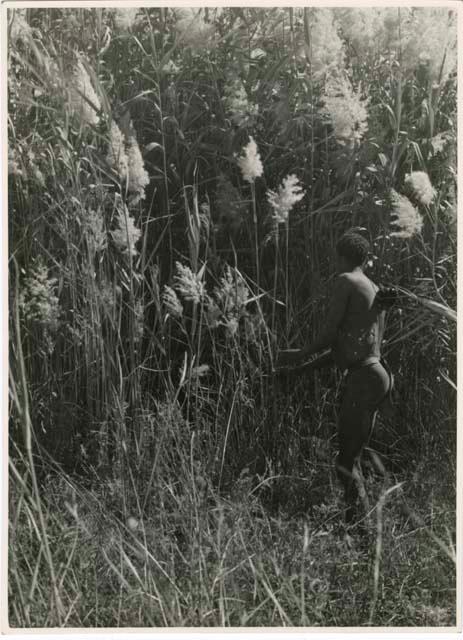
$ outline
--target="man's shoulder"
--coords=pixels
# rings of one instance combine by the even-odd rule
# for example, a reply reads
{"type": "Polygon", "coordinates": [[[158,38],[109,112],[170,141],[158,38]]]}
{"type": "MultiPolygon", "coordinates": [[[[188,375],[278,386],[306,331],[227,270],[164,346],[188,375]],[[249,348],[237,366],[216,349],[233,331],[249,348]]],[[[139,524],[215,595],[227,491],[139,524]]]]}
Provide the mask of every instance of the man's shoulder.
{"type": "Polygon", "coordinates": [[[336,288],[360,289],[364,288],[367,281],[369,281],[373,287],[377,287],[366,275],[362,273],[342,272],[336,277],[335,284],[336,288]]]}
{"type": "Polygon", "coordinates": [[[355,276],[352,272],[348,271],[344,272],[337,273],[336,280],[350,280],[354,278],[355,276]]]}
{"type": "Polygon", "coordinates": [[[340,295],[346,295],[356,286],[349,272],[345,272],[337,275],[334,281],[333,289],[333,293],[335,296],[340,295]]]}
{"type": "Polygon", "coordinates": [[[350,272],[342,272],[337,275],[335,281],[335,285],[338,286],[348,286],[356,282],[356,278],[354,274],[350,272]]]}

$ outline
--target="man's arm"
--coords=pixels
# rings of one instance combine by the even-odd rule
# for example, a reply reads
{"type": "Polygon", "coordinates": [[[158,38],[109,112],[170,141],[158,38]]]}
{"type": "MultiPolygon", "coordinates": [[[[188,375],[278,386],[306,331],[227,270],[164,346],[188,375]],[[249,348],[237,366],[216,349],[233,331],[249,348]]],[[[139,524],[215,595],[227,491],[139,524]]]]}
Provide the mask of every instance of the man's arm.
{"type": "Polygon", "coordinates": [[[378,339],[380,347],[380,349],[383,341],[385,328],[385,317],[386,313],[383,309],[379,315],[378,324],[378,339]]]}
{"type": "MultiPolygon", "coordinates": [[[[331,350],[324,350],[321,354],[314,357],[307,362],[301,362],[291,367],[290,373],[295,374],[302,373],[306,373],[310,371],[314,371],[334,364],[335,360],[331,350]]],[[[277,369],[283,365],[281,363],[277,365],[277,369]]],[[[296,358],[300,361],[300,355],[296,358]]],[[[289,374],[288,369],[284,373],[289,374]]],[[[285,368],[290,365],[287,363],[285,368]]]]}
{"type": "Polygon", "coordinates": [[[326,348],[330,348],[335,341],[338,329],[344,317],[346,311],[351,289],[350,279],[345,274],[338,276],[335,282],[330,307],[326,321],[324,331],[308,346],[298,351],[296,350],[284,351],[279,354],[278,362],[278,366],[287,366],[293,364],[318,352],[326,348]]]}
{"type": "Polygon", "coordinates": [[[335,281],[330,308],[326,320],[324,329],[320,335],[310,344],[301,351],[301,357],[305,358],[314,354],[323,349],[331,347],[336,339],[338,329],[341,324],[345,314],[351,290],[350,280],[346,275],[342,274],[335,281]]]}
{"type": "Polygon", "coordinates": [[[323,368],[329,365],[334,364],[334,358],[331,349],[329,350],[325,350],[321,353],[313,358],[308,362],[301,364],[299,368],[304,371],[309,371],[323,368]]]}

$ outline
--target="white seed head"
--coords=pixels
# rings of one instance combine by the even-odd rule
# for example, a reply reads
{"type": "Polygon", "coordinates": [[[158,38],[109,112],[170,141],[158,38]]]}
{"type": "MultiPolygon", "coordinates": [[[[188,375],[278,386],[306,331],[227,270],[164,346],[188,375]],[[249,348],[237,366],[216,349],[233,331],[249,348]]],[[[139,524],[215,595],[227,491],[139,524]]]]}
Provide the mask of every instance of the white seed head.
{"type": "Polygon", "coordinates": [[[430,181],[428,174],[422,171],[416,171],[407,175],[405,181],[406,186],[407,186],[420,203],[426,206],[430,205],[436,196],[436,192],[430,181]]]}
{"type": "Polygon", "coordinates": [[[127,518],[127,522],[126,523],[128,528],[132,531],[134,531],[138,528],[139,524],[138,520],[132,516],[131,516],[127,518]]]}
{"type": "Polygon", "coordinates": [[[256,178],[262,176],[263,172],[263,166],[258,152],[257,145],[253,138],[251,137],[249,142],[243,149],[244,154],[238,158],[238,166],[240,167],[244,180],[250,183],[254,182],[256,178]]]}

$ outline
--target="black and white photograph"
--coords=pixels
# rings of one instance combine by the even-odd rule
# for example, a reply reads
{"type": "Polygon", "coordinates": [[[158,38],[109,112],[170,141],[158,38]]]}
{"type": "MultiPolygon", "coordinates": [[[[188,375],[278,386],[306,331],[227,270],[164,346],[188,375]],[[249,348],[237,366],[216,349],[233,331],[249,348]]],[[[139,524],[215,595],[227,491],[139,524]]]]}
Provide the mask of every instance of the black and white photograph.
{"type": "Polygon", "coordinates": [[[457,108],[460,2],[296,3],[290,5],[142,2],[7,2],[2,5],[5,259],[6,405],[4,427],[5,544],[3,632],[62,630],[258,630],[461,630],[457,577],[461,551],[457,523],[457,108]]]}

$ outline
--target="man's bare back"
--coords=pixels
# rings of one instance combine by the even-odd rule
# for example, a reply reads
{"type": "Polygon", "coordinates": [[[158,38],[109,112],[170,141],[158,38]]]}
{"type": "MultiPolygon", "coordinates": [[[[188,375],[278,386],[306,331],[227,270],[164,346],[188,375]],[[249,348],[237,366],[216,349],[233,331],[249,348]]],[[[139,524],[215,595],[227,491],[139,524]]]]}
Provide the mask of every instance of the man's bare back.
{"type": "Polygon", "coordinates": [[[378,288],[362,271],[362,270],[340,274],[336,281],[334,296],[339,296],[344,300],[345,308],[344,314],[341,322],[338,326],[336,338],[332,347],[333,355],[338,366],[343,370],[355,365],[374,358],[381,359],[381,344],[384,327],[384,312],[375,303],[375,299],[378,288]]]}

